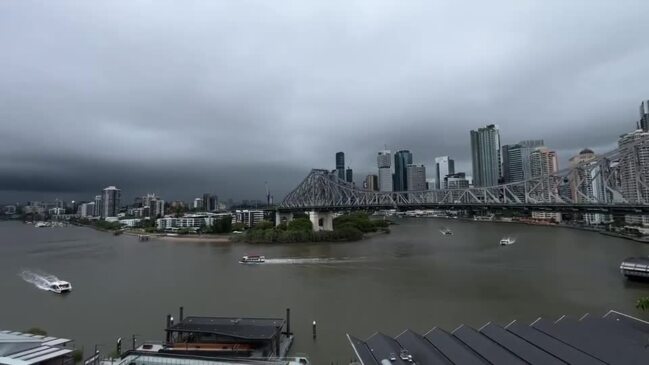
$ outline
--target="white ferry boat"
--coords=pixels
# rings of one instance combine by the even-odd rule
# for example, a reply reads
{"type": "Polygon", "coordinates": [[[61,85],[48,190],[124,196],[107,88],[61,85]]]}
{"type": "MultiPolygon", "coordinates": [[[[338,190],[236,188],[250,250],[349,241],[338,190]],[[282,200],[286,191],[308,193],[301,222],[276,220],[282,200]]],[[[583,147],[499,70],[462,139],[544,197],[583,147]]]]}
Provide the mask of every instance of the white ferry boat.
{"type": "Polygon", "coordinates": [[[510,237],[506,237],[500,240],[500,245],[511,245],[515,243],[515,239],[510,237]]]}
{"type": "Polygon", "coordinates": [[[69,282],[58,280],[60,281],[56,281],[49,283],[48,290],[59,294],[62,294],[71,292],[72,288],[71,284],[69,282]]]}
{"type": "Polygon", "coordinates": [[[243,264],[249,264],[247,263],[253,264],[264,263],[265,261],[265,256],[251,255],[245,255],[247,256],[243,256],[239,262],[243,264]]]}
{"type": "Polygon", "coordinates": [[[36,223],[35,226],[37,228],[49,227],[51,225],[46,222],[40,221],[36,223]]]}

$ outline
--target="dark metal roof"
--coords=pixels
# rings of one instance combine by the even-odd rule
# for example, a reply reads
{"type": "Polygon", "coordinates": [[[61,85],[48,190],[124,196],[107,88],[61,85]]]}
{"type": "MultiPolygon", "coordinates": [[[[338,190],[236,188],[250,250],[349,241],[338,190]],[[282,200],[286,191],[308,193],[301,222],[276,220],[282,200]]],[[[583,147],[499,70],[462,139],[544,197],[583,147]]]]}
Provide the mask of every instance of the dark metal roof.
{"type": "Polygon", "coordinates": [[[242,339],[253,340],[265,340],[270,339],[277,335],[281,330],[285,323],[285,319],[261,318],[238,318],[216,317],[190,317],[185,318],[182,322],[173,325],[165,331],[180,332],[185,332],[206,333],[242,339]]]}
{"type": "Polygon", "coordinates": [[[414,364],[557,364],[649,364],[649,323],[622,313],[611,311],[601,317],[586,315],[579,319],[564,316],[555,321],[540,318],[528,325],[514,321],[504,327],[489,322],[478,330],[463,325],[450,333],[436,327],[424,336],[408,330],[394,338],[378,333],[364,341],[348,335],[351,344],[361,365],[380,365],[384,359],[393,364],[405,364],[398,357],[400,351],[405,348],[413,357],[414,364]],[[388,361],[391,353],[397,354],[397,361],[388,361]]]}

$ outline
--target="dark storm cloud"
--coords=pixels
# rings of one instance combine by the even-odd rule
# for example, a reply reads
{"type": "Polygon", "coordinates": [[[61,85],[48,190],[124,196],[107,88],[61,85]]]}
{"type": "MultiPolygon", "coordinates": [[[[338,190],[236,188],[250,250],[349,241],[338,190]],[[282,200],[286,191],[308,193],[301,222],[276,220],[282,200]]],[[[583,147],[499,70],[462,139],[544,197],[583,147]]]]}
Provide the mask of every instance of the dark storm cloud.
{"type": "Polygon", "coordinates": [[[279,199],[313,167],[333,168],[333,153],[342,149],[358,175],[374,172],[376,150],[408,148],[414,152],[416,161],[431,166],[435,156],[447,154],[457,159],[459,167],[470,172],[468,131],[488,123],[499,123],[504,144],[532,138],[542,138],[560,153],[562,162],[586,145],[600,152],[613,147],[616,136],[633,128],[640,100],[649,98],[646,79],[649,69],[649,25],[644,18],[649,8],[645,1],[607,2],[450,2],[356,1],[302,2],[190,1],[58,2],[5,1],[0,4],[0,200],[9,201],[40,192],[90,197],[105,185],[117,184],[130,196],[151,190],[185,199],[210,190],[222,196],[262,198],[264,181],[268,181],[279,199]]]}

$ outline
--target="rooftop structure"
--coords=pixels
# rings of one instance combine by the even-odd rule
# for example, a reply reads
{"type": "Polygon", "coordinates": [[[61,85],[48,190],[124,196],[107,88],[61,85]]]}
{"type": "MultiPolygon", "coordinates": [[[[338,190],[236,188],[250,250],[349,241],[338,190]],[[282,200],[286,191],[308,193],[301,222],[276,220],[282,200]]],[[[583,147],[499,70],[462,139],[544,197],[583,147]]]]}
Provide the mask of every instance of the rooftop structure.
{"type": "Polygon", "coordinates": [[[72,340],[67,339],[35,335],[27,333],[15,332],[5,330],[0,332],[0,364],[7,365],[57,364],[58,365],[72,365],[74,362],[70,354],[74,350],[64,346],[72,340]]]}
{"type": "Polygon", "coordinates": [[[649,357],[649,323],[616,311],[610,311],[602,317],[584,315],[579,319],[563,316],[556,321],[540,318],[528,325],[513,321],[505,327],[492,323],[487,323],[478,330],[462,325],[450,333],[440,328],[434,328],[423,336],[410,330],[405,331],[394,338],[378,332],[365,341],[348,335],[349,340],[361,365],[393,364],[397,365],[414,363],[431,365],[438,364],[626,364],[646,364],[649,357]]]}

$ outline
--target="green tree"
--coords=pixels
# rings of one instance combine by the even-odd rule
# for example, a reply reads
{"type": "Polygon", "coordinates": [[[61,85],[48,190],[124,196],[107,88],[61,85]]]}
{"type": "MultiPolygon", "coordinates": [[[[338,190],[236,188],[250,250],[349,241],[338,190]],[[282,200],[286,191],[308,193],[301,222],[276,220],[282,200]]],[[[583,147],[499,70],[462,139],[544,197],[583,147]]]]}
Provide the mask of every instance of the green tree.
{"type": "Polygon", "coordinates": [[[293,231],[312,232],[313,230],[313,225],[311,221],[307,218],[297,218],[299,219],[294,219],[288,223],[287,228],[288,231],[293,231]]]}
{"type": "Polygon", "coordinates": [[[644,311],[649,309],[649,297],[642,297],[638,299],[636,303],[636,308],[637,308],[644,311]]]}

